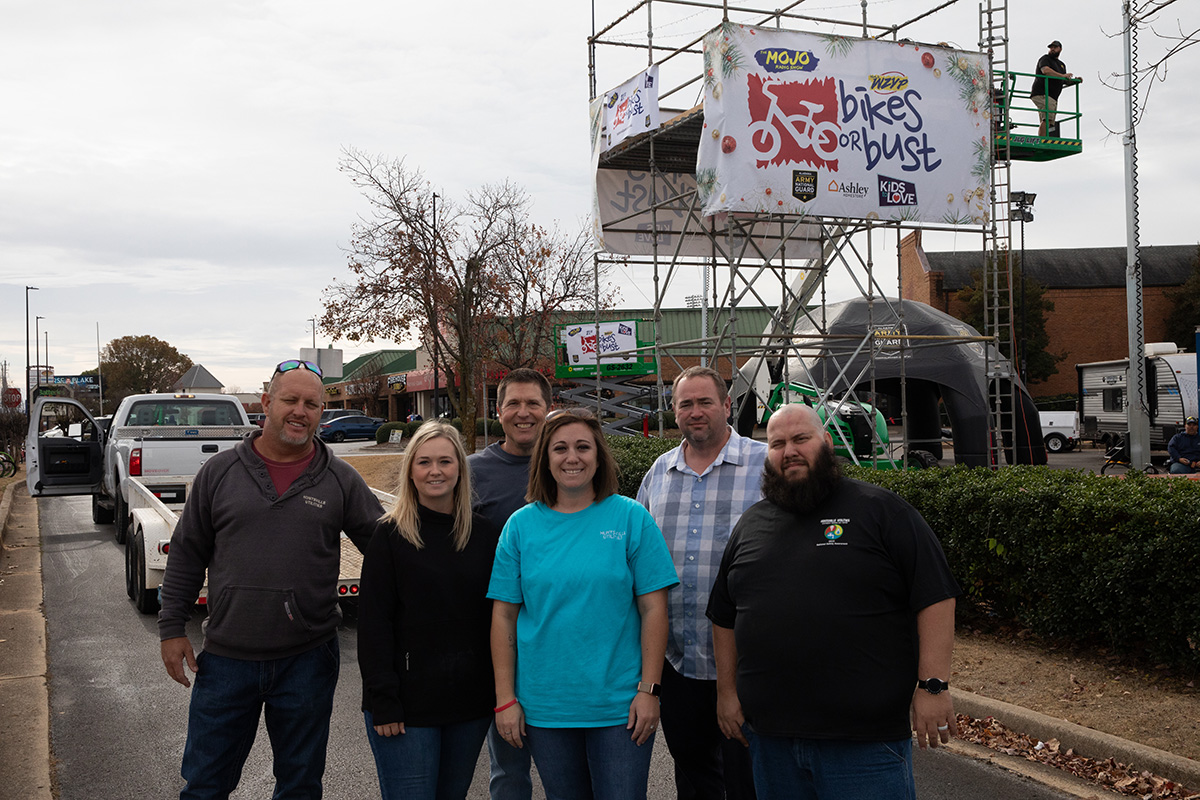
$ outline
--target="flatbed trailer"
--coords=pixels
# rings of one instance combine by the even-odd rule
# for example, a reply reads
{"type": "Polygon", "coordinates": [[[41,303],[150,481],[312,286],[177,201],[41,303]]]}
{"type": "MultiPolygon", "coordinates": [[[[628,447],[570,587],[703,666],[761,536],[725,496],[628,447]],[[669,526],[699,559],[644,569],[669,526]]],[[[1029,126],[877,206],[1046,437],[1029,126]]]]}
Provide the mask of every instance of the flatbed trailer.
{"type": "MultiPolygon", "coordinates": [[[[139,479],[129,478],[128,482],[129,510],[131,521],[129,538],[126,544],[125,573],[127,594],[141,613],[156,614],[160,608],[159,593],[169,554],[170,540],[182,509],[182,504],[165,502],[149,487],[139,479]]],[[[363,557],[356,546],[343,532],[340,542],[340,566],[336,591],[339,600],[354,599],[359,593],[363,557]]],[[[390,494],[372,488],[377,498],[386,506],[395,500],[390,494]]],[[[201,589],[198,601],[200,605],[207,605],[207,583],[201,589]]],[[[179,478],[186,490],[182,496],[190,492],[192,478],[179,478]]]]}

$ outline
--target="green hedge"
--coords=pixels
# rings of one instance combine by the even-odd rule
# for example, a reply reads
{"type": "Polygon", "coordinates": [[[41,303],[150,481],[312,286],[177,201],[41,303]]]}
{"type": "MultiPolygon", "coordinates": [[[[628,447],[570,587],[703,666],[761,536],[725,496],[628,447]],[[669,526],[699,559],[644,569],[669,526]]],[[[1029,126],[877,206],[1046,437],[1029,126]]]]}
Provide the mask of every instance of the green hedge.
{"type": "Polygon", "coordinates": [[[850,467],[847,474],[893,489],[916,507],[939,536],[952,569],[965,593],[963,602],[978,611],[1016,622],[1043,636],[1064,637],[1083,643],[1106,645],[1122,652],[1142,652],[1153,660],[1188,667],[1200,667],[1200,482],[1185,479],[1147,478],[1136,473],[1124,479],[1038,467],[1011,467],[996,471],[958,467],[945,470],[882,472],[850,467]]]}
{"type": "Polygon", "coordinates": [[[610,435],[606,437],[619,468],[619,490],[622,495],[635,498],[642,479],[659,455],[668,451],[679,444],[678,440],[667,438],[652,437],[618,436],[610,435]]]}
{"type": "Polygon", "coordinates": [[[391,431],[399,429],[405,431],[405,441],[410,435],[407,430],[408,423],[402,421],[384,422],[377,430],[375,436],[376,444],[383,444],[389,442],[391,431]]]}

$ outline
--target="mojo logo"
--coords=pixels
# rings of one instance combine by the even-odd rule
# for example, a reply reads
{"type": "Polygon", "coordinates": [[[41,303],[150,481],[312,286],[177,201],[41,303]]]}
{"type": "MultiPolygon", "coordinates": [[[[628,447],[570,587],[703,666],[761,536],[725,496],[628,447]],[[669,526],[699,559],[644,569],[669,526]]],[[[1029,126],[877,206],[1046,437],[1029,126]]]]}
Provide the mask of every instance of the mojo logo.
{"type": "Polygon", "coordinates": [[[766,48],[755,52],[755,61],[769,73],[775,73],[789,71],[813,71],[821,60],[810,51],[796,50],[781,48],[766,48]]]}
{"type": "Polygon", "coordinates": [[[878,179],[879,203],[880,207],[899,206],[909,206],[918,204],[915,184],[911,182],[880,175],[878,179]]]}
{"type": "Polygon", "coordinates": [[[907,76],[902,73],[893,71],[887,73],[875,75],[869,75],[870,91],[880,94],[890,94],[907,89],[909,85],[909,80],[907,76]]]}
{"type": "Polygon", "coordinates": [[[808,202],[815,198],[817,191],[817,178],[818,174],[816,171],[802,170],[793,170],[792,191],[792,195],[803,202],[808,202]]]}
{"type": "Polygon", "coordinates": [[[850,197],[856,199],[862,199],[867,197],[869,193],[869,188],[854,181],[841,183],[836,180],[831,180],[828,186],[828,191],[850,197]]]}

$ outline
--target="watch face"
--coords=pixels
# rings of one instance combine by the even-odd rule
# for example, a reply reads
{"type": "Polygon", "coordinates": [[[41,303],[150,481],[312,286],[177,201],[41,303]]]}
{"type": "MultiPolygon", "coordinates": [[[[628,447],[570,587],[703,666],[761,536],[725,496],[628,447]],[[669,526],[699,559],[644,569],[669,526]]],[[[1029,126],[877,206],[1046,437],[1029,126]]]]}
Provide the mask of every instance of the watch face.
{"type": "Polygon", "coordinates": [[[925,690],[932,694],[937,694],[945,690],[949,685],[945,682],[936,678],[931,678],[923,681],[925,690]]]}

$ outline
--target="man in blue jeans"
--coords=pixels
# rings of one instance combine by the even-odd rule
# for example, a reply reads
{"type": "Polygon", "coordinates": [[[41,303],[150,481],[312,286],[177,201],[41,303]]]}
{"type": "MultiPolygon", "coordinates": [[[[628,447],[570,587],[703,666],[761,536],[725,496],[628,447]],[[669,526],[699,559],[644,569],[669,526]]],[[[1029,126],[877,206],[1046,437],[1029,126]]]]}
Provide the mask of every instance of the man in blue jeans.
{"type": "Polygon", "coordinates": [[[292,360],[278,364],[263,399],[264,427],[233,448],[211,458],[198,473],[172,537],[161,594],[162,608],[159,619],[162,660],[171,679],[190,687],[185,664],[195,676],[181,773],[187,783],[180,796],[186,800],[227,798],[237,786],[264,710],[274,758],[275,800],[321,799],[333,697],[340,666],[337,630],[341,617],[336,598],[342,530],[364,551],[383,509],[358,474],[315,437],[325,396],[319,369],[314,363],[292,360]],[[209,612],[202,651],[196,656],[184,630],[207,574],[209,612]]]}
{"type": "Polygon", "coordinates": [[[841,800],[845,798],[915,798],[911,744],[913,729],[920,747],[935,747],[957,732],[947,684],[950,675],[955,599],[959,593],[936,536],[916,511],[895,494],[873,485],[842,477],[833,457],[832,440],[814,409],[794,403],[773,414],[767,428],[767,458],[762,481],[763,500],[745,512],[732,532],[711,595],[707,614],[712,621],[717,670],[717,715],[723,733],[749,746],[758,800],[841,800]]]}
{"type": "MultiPolygon", "coordinates": [[[[504,440],[468,457],[476,499],[474,510],[502,529],[510,516],[526,504],[530,455],[551,405],[552,393],[548,380],[539,372],[525,367],[509,372],[496,387],[498,416],[504,432],[504,440]]],[[[532,795],[531,760],[528,747],[515,747],[504,741],[492,724],[487,739],[491,768],[489,788],[492,800],[530,800],[532,795]]]]}

